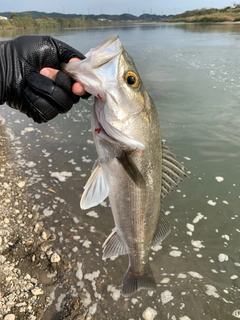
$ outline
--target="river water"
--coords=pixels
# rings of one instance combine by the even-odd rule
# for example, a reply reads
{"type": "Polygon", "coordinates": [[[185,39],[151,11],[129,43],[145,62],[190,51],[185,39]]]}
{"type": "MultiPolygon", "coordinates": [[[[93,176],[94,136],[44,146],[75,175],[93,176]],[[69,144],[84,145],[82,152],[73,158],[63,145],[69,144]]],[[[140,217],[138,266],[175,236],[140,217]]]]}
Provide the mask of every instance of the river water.
{"type": "MultiPolygon", "coordinates": [[[[151,266],[157,282],[157,292],[143,291],[128,299],[121,297],[120,292],[122,280],[127,267],[127,257],[119,257],[113,260],[101,260],[101,246],[113,227],[111,211],[107,201],[92,210],[80,211],[79,200],[96,158],[95,148],[90,130],[90,116],[93,100],[81,101],[67,114],[59,116],[49,123],[40,125],[34,123],[24,115],[7,107],[1,107],[1,114],[14,135],[14,142],[19,164],[28,178],[28,192],[39,207],[45,223],[57,236],[58,250],[71,261],[72,270],[69,274],[70,292],[57,291],[51,308],[60,311],[67,294],[80,295],[84,306],[95,319],[116,319],[227,320],[240,318],[240,246],[240,215],[239,211],[240,195],[240,33],[240,25],[180,25],[163,24],[159,25],[139,25],[128,27],[77,29],[47,32],[52,36],[66,42],[84,53],[114,34],[118,34],[122,43],[133,58],[144,83],[157,106],[163,138],[187,169],[189,179],[185,179],[173,193],[165,199],[163,204],[170,223],[172,231],[158,250],[151,253],[151,266]]],[[[2,38],[16,36],[5,34],[2,38]]]]}

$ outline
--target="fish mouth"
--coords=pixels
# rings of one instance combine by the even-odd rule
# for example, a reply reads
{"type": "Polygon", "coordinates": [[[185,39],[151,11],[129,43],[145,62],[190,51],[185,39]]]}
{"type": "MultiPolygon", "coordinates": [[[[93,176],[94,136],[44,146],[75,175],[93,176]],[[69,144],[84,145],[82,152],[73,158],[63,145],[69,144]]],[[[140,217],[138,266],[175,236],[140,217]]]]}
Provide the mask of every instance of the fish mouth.
{"type": "Polygon", "coordinates": [[[104,113],[104,102],[99,99],[95,97],[95,103],[92,112],[92,126],[93,134],[98,137],[111,143],[121,145],[119,142],[110,135],[107,132],[104,127],[101,123],[100,118],[101,118],[100,114],[103,113],[104,113]]]}
{"type": "Polygon", "coordinates": [[[92,129],[94,134],[105,140],[106,140],[111,143],[120,145],[123,148],[129,148],[133,150],[138,149],[143,150],[145,149],[145,145],[141,142],[133,139],[122,131],[118,129],[112,125],[106,120],[105,115],[104,109],[105,105],[105,102],[100,99],[96,97],[95,98],[95,102],[94,107],[92,113],[92,129]]]}
{"type": "MultiPolygon", "coordinates": [[[[93,61],[93,63],[92,68],[95,69],[99,68],[108,63],[116,57],[122,53],[123,49],[122,45],[119,39],[118,35],[114,35],[114,36],[106,40],[95,49],[94,50],[98,51],[98,55],[96,61],[93,61]]],[[[92,51],[90,50],[89,54],[92,51]]],[[[86,58],[88,55],[87,53],[86,58]]]]}

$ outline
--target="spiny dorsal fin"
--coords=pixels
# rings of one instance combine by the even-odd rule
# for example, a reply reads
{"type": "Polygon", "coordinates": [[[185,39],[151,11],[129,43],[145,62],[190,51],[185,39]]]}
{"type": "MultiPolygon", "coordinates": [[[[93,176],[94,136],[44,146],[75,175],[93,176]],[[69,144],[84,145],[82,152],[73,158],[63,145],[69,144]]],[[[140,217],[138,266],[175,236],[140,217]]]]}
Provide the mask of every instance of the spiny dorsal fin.
{"type": "Polygon", "coordinates": [[[167,146],[163,144],[162,153],[163,160],[162,163],[162,188],[161,197],[162,199],[172,191],[175,186],[177,186],[180,181],[182,181],[182,178],[188,176],[186,175],[184,166],[181,163],[176,160],[176,156],[171,152],[167,146]]]}

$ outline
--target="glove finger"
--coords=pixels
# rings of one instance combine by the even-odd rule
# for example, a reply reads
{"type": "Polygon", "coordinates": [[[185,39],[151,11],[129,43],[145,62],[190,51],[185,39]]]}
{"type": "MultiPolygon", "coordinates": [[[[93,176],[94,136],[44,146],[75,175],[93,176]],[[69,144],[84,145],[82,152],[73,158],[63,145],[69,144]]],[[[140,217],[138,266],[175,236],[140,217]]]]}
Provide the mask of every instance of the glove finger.
{"type": "Polygon", "coordinates": [[[69,62],[70,59],[76,57],[81,59],[85,59],[85,56],[77,50],[73,48],[67,44],[61,41],[54,38],[51,39],[55,42],[56,47],[57,46],[60,59],[60,62],[65,62],[65,63],[69,62]]]}
{"type": "Polygon", "coordinates": [[[59,113],[64,113],[70,110],[73,104],[78,102],[80,98],[72,93],[72,85],[70,77],[62,72],[57,72],[56,82],[42,75],[37,73],[33,73],[28,77],[27,82],[32,91],[38,96],[42,97],[44,99],[52,102],[56,106],[59,113]]]}
{"type": "Polygon", "coordinates": [[[75,81],[68,75],[65,73],[61,71],[58,71],[55,81],[56,85],[63,89],[69,96],[74,104],[78,102],[79,102],[80,98],[79,96],[74,94],[72,91],[72,87],[75,81]]]}
{"type": "Polygon", "coordinates": [[[43,122],[47,122],[55,117],[59,114],[58,110],[54,104],[50,101],[46,99],[41,97],[33,92],[30,87],[26,87],[24,90],[24,96],[27,102],[28,107],[25,111],[25,112],[29,117],[33,118],[34,121],[39,123],[43,122]]]}

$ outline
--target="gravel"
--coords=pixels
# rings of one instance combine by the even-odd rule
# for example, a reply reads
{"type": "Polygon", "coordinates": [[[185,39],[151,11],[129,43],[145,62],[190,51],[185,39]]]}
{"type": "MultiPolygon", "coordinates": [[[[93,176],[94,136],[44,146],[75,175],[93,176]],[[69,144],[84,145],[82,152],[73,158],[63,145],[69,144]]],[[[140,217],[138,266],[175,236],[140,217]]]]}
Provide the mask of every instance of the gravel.
{"type": "MultiPolygon", "coordinates": [[[[11,143],[6,133],[3,125],[0,120],[0,319],[11,320],[70,319],[74,319],[69,314],[73,313],[69,308],[70,302],[62,316],[44,316],[45,312],[52,300],[51,295],[59,284],[63,282],[63,275],[67,276],[66,271],[69,266],[67,265],[59,252],[55,252],[54,243],[56,236],[50,231],[44,229],[44,223],[43,219],[39,214],[37,208],[29,197],[25,188],[27,182],[26,178],[17,168],[11,143]],[[65,317],[66,311],[68,315],[65,317]]],[[[76,301],[74,304],[76,310],[76,301]]]]}

